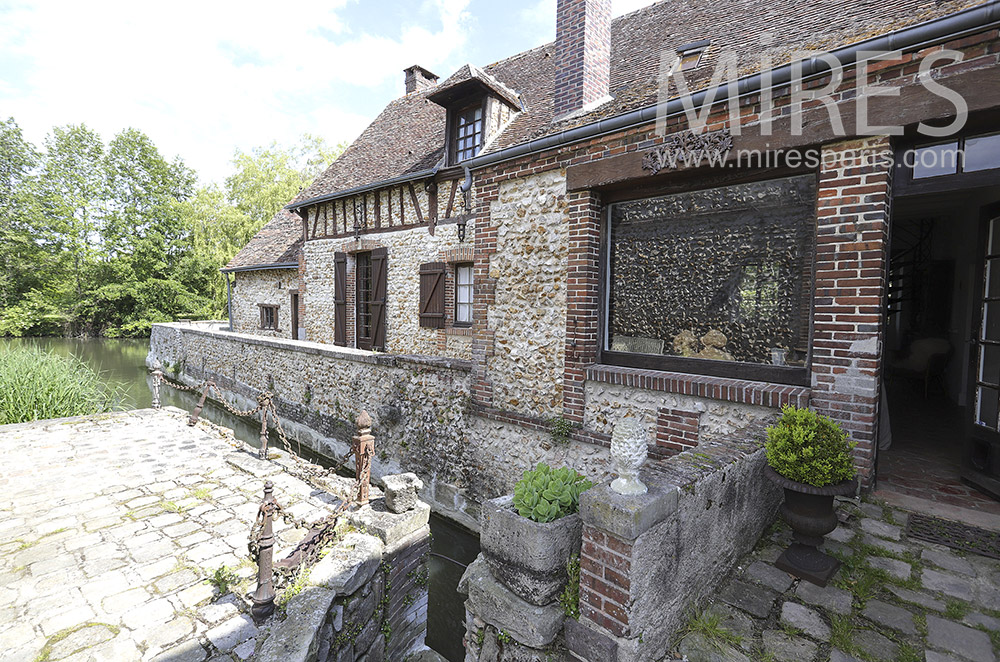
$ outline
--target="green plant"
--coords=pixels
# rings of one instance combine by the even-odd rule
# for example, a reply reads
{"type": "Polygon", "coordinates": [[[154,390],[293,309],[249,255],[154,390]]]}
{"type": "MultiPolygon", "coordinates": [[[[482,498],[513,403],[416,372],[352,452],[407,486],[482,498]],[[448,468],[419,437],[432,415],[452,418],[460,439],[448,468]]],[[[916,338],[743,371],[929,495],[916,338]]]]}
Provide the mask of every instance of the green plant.
{"type": "Polygon", "coordinates": [[[738,646],[742,643],[742,638],[728,630],[723,624],[725,618],[720,612],[705,610],[692,617],[685,628],[686,632],[698,633],[702,635],[714,646],[721,649],[722,645],[726,644],[738,646]]]}
{"type": "Polygon", "coordinates": [[[230,586],[238,582],[238,578],[234,572],[227,566],[223,565],[216,569],[210,577],[206,581],[212,585],[217,590],[220,595],[228,594],[230,586]]]}
{"type": "Polygon", "coordinates": [[[559,598],[559,602],[567,616],[576,620],[579,620],[580,613],[579,609],[580,579],[580,560],[578,554],[572,554],[567,562],[567,568],[568,580],[567,584],[559,598]]]}
{"type": "Polygon", "coordinates": [[[830,485],[851,479],[855,475],[850,454],[854,444],[848,441],[844,432],[835,422],[808,409],[786,406],[781,417],[775,425],[767,429],[766,455],[768,463],[775,472],[793,481],[819,487],[830,485]]]}
{"type": "Polygon", "coordinates": [[[497,642],[502,646],[509,643],[513,642],[513,637],[509,633],[504,630],[499,630],[497,634],[497,642]]]}
{"type": "Polygon", "coordinates": [[[45,419],[94,414],[123,409],[125,394],[124,386],[106,380],[105,376],[92,369],[74,356],[63,356],[31,346],[15,346],[0,342],[0,425],[45,419]]]}
{"type": "Polygon", "coordinates": [[[556,443],[563,444],[568,443],[573,429],[577,426],[575,423],[564,418],[560,417],[555,417],[548,420],[549,425],[552,438],[556,443]]]}
{"type": "Polygon", "coordinates": [[[578,509],[579,495],[594,484],[575,471],[567,468],[553,469],[544,463],[539,463],[534,470],[525,471],[521,480],[516,484],[514,492],[514,507],[520,515],[537,522],[549,522],[573,513],[578,509]]]}

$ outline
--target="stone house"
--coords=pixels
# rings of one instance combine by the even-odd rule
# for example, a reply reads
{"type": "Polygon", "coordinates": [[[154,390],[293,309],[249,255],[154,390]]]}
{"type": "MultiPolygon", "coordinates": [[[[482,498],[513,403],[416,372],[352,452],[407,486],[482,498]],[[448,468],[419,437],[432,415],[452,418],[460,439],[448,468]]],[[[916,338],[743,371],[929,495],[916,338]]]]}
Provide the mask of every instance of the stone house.
{"type": "Polygon", "coordinates": [[[662,593],[694,599],[758,536],[775,503],[758,485],[760,454],[745,442],[785,404],[809,406],[839,422],[855,443],[855,460],[863,490],[892,477],[885,459],[908,444],[985,490],[1000,494],[1000,325],[993,324],[1000,217],[1000,1],[902,0],[891,2],[660,2],[612,20],[609,0],[558,0],[556,41],[485,66],[466,65],[443,80],[419,65],[405,69],[406,94],[390,104],[328,170],[286,207],[224,270],[233,276],[230,330],[188,330],[177,324],[154,327],[151,356],[183,363],[190,378],[211,377],[238,395],[273,389],[282,413],[301,425],[301,439],[346,441],[344,422],[361,407],[373,413],[380,450],[374,471],[417,470],[434,509],[476,528],[479,502],[510,490],[522,470],[543,459],[604,477],[611,430],[626,415],[640,418],[650,446],[651,495],[626,507],[613,500],[584,522],[582,621],[639,660],[665,650],[666,638],[643,628],[664,620],[662,593]]]}

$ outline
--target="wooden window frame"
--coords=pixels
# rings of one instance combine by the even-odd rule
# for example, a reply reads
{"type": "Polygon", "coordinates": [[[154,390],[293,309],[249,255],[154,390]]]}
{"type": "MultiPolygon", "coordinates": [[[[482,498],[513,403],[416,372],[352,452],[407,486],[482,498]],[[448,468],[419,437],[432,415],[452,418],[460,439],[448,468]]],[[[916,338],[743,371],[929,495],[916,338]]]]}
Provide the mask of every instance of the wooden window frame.
{"type": "Polygon", "coordinates": [[[964,158],[957,159],[956,172],[927,177],[914,178],[914,168],[906,163],[906,152],[953,143],[963,158],[967,140],[1000,135],[997,130],[985,130],[977,126],[940,140],[902,142],[895,151],[894,158],[895,172],[893,176],[893,196],[903,196],[929,194],[992,186],[1000,179],[1000,167],[969,171],[964,170],[964,158]]]}
{"type": "Polygon", "coordinates": [[[363,251],[355,254],[354,284],[355,288],[355,324],[356,348],[368,350],[372,349],[375,332],[372,307],[375,287],[374,278],[374,268],[371,251],[363,251]],[[369,335],[363,335],[364,325],[363,318],[367,319],[369,335]],[[367,289],[365,292],[362,287],[363,281],[367,277],[367,289]],[[366,292],[368,297],[362,298],[366,292]],[[367,270],[367,276],[363,271],[367,270]],[[367,263],[366,267],[363,262],[367,263]]]}
{"type": "Polygon", "coordinates": [[[453,319],[452,326],[458,328],[469,328],[473,326],[474,297],[475,297],[474,280],[474,263],[470,262],[463,262],[454,264],[454,296],[453,319]],[[466,304],[460,301],[460,296],[461,286],[459,279],[459,269],[468,268],[470,279],[468,284],[469,300],[466,304]],[[467,305],[469,312],[469,321],[465,322],[459,320],[459,315],[458,313],[460,305],[467,305]]]}
{"type": "Polygon", "coordinates": [[[473,156],[467,158],[473,158],[481,152],[486,139],[488,108],[488,97],[484,96],[473,100],[466,98],[465,102],[458,102],[448,111],[447,132],[446,140],[447,146],[448,160],[451,165],[456,165],[461,162],[458,156],[458,139],[459,117],[462,113],[479,108],[481,115],[479,133],[479,143],[473,156]]]}
{"type": "MultiPolygon", "coordinates": [[[[689,192],[813,173],[817,180],[816,186],[819,191],[819,172],[815,170],[779,168],[757,171],[717,178],[705,178],[698,184],[664,187],[668,190],[644,189],[631,195],[621,190],[605,197],[602,211],[599,262],[598,335],[596,363],[604,365],[764,382],[800,386],[810,386],[813,337],[813,314],[815,291],[815,253],[811,267],[802,275],[810,280],[812,294],[807,315],[809,344],[804,366],[778,366],[735,361],[722,361],[687,357],[618,352],[609,349],[609,325],[611,286],[610,281],[611,239],[611,208],[613,204],[678,193],[689,192]]],[[[817,237],[814,224],[813,241],[817,237]]]]}
{"type": "Polygon", "coordinates": [[[278,320],[279,320],[279,311],[280,305],[276,304],[267,304],[259,303],[260,321],[259,329],[263,330],[280,331],[278,320]],[[266,326],[265,314],[265,310],[271,310],[273,317],[273,326],[266,326]]]}

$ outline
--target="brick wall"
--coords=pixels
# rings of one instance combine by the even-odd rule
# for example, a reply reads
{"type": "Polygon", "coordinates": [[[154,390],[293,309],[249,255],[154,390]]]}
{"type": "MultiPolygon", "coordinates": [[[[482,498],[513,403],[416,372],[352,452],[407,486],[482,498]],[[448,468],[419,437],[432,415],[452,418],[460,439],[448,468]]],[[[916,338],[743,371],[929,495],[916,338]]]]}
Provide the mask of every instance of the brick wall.
{"type": "Polygon", "coordinates": [[[555,116],[571,113],[608,95],[610,74],[610,38],[611,0],[558,0],[557,8],[555,116]]]}
{"type": "Polygon", "coordinates": [[[660,408],[657,413],[656,446],[661,449],[674,452],[680,452],[697,446],[699,439],[701,413],[671,408],[660,408]]]}
{"type": "Polygon", "coordinates": [[[873,480],[880,384],[880,359],[883,339],[882,324],[891,186],[891,167],[874,156],[891,148],[887,136],[832,144],[824,146],[817,205],[817,242],[813,323],[812,376],[812,408],[836,420],[857,444],[854,453],[862,487],[870,487],[873,480]],[[854,155],[869,156],[863,164],[847,158],[854,155]]]}
{"type": "Polygon", "coordinates": [[[632,566],[632,544],[592,526],[584,525],[581,555],[580,588],[580,603],[581,615],[617,636],[627,636],[629,632],[629,620],[628,609],[631,583],[629,577],[632,566]]]}

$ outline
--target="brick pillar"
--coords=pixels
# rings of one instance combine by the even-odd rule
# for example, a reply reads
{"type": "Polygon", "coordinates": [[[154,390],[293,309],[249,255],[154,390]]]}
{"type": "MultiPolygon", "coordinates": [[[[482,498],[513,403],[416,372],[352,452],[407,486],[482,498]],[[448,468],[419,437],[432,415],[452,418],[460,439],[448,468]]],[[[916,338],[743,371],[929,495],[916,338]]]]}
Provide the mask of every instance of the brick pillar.
{"type": "Polygon", "coordinates": [[[885,304],[887,251],[891,190],[891,167],[873,157],[891,149],[887,136],[824,145],[818,194],[815,293],[813,313],[812,388],[811,404],[814,409],[838,422],[857,444],[854,455],[862,488],[873,486],[877,424],[881,378],[882,324],[885,304]],[[864,163],[852,162],[844,158],[852,155],[868,157],[864,163]]]}
{"type": "Polygon", "coordinates": [[[585,400],[584,396],[585,368],[596,362],[598,344],[599,272],[601,210],[600,201],[596,194],[585,192],[568,192],[569,222],[569,246],[567,280],[567,307],[563,415],[568,420],[583,423],[585,400]]]}
{"type": "Polygon", "coordinates": [[[498,198],[499,186],[492,182],[488,184],[477,183],[475,187],[474,204],[474,243],[473,278],[474,288],[473,311],[473,333],[472,352],[473,372],[472,401],[480,405],[493,406],[493,388],[487,365],[495,352],[495,332],[489,327],[488,310],[495,302],[496,278],[490,275],[490,259],[497,249],[497,228],[491,219],[490,204],[498,198]]]}
{"type": "Polygon", "coordinates": [[[574,112],[609,95],[611,0],[557,0],[556,35],[556,71],[554,108],[556,116],[574,112]]]}

